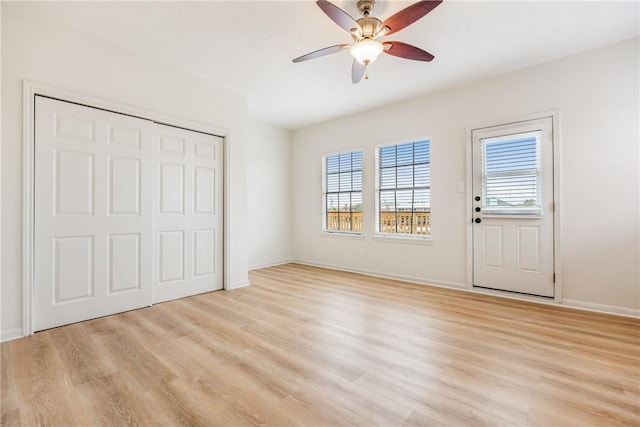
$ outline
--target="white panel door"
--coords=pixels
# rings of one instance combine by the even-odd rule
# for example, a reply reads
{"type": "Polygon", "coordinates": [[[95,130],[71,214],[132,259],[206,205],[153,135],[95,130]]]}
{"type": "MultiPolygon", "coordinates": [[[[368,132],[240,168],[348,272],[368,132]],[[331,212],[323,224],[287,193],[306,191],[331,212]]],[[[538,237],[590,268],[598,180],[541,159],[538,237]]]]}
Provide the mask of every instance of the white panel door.
{"type": "Polygon", "coordinates": [[[554,295],[553,149],[552,119],[547,118],[473,131],[473,286],[550,297],[554,295]]]}
{"type": "Polygon", "coordinates": [[[155,303],[221,289],[223,285],[222,279],[223,181],[222,166],[223,138],[168,126],[158,125],[159,143],[157,147],[157,197],[155,201],[157,231],[155,236],[157,250],[155,256],[153,303],[155,303]]]}
{"type": "Polygon", "coordinates": [[[38,96],[35,105],[35,276],[33,323],[36,331],[150,305],[152,288],[151,267],[152,263],[153,181],[153,122],[38,96]]]}

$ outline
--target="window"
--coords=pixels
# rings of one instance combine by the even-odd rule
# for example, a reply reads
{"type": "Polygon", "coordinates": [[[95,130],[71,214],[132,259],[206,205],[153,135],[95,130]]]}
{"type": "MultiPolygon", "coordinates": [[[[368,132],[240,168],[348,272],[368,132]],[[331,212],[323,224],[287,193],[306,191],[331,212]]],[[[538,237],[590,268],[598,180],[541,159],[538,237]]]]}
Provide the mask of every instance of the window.
{"type": "Polygon", "coordinates": [[[539,192],[540,166],[540,131],[493,138],[482,139],[482,149],[483,191],[484,195],[483,212],[492,214],[539,214],[541,207],[539,192]]]}
{"type": "Polygon", "coordinates": [[[431,227],[430,220],[430,140],[383,146],[378,148],[377,157],[377,180],[378,232],[386,234],[397,234],[417,236],[429,236],[431,227]]]}
{"type": "Polygon", "coordinates": [[[324,168],[325,170],[324,191],[323,195],[324,201],[325,218],[324,230],[330,232],[349,232],[362,233],[362,151],[353,151],[325,156],[324,168]]]}

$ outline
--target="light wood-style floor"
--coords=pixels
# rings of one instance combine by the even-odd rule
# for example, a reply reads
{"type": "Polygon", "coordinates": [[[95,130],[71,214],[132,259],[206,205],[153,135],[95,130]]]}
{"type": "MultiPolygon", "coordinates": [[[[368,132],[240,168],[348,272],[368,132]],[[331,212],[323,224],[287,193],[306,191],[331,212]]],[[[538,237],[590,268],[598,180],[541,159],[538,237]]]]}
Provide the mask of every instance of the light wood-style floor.
{"type": "Polygon", "coordinates": [[[31,337],[2,344],[2,425],[204,425],[208,426],[275,425],[364,425],[401,426],[451,425],[639,426],[640,422],[640,320],[576,311],[291,264],[251,272],[252,286],[229,292],[217,292],[165,303],[148,308],[41,332],[31,337]]]}

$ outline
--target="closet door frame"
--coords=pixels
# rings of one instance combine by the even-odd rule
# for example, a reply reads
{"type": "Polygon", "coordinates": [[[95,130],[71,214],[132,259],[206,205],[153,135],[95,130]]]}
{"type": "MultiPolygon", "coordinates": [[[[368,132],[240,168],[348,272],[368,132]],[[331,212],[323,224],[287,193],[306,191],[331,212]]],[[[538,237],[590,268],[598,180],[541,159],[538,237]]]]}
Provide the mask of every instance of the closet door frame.
{"type": "Polygon", "coordinates": [[[28,80],[23,80],[23,171],[22,188],[23,198],[22,221],[22,280],[23,302],[22,310],[23,324],[22,330],[23,336],[33,335],[33,317],[35,257],[34,201],[35,191],[34,166],[35,154],[35,96],[41,96],[153,121],[157,123],[186,129],[207,134],[223,137],[223,254],[223,290],[230,290],[229,277],[229,211],[228,195],[229,191],[229,155],[228,144],[230,140],[229,132],[225,129],[208,124],[187,120],[100,98],[28,80]]]}

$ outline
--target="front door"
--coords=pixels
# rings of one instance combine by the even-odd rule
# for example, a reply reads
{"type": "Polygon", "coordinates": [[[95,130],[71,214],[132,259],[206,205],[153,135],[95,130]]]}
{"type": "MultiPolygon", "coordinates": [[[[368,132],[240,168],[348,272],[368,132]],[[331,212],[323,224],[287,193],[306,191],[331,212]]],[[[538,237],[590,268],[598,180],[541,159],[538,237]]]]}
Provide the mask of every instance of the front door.
{"type": "Polygon", "coordinates": [[[473,154],[473,286],[547,297],[554,297],[554,245],[553,140],[552,117],[474,130],[472,134],[473,154]]]}

